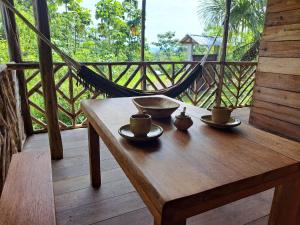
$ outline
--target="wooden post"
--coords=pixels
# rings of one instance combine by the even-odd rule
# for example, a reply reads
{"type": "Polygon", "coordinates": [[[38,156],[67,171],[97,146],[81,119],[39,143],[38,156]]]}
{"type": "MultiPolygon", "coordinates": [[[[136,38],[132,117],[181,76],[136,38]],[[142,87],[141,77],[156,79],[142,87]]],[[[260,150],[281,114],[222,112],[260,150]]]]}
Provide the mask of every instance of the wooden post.
{"type": "Polygon", "coordinates": [[[231,0],[226,0],[226,8],[224,24],[223,38],[222,45],[220,60],[221,65],[220,66],[220,74],[218,87],[217,92],[216,101],[216,105],[217,107],[221,106],[222,93],[222,89],[224,80],[225,68],[226,55],[227,51],[227,46],[229,30],[230,17],[231,5],[231,0]]]}
{"type": "Polygon", "coordinates": [[[141,60],[142,64],[141,71],[141,76],[143,76],[142,85],[142,90],[146,90],[146,78],[145,80],[146,72],[146,65],[144,64],[145,58],[145,30],[146,12],[146,0],[143,0],[142,3],[142,16],[141,33],[141,60]]]}
{"type": "MultiPolygon", "coordinates": [[[[59,126],[57,112],[57,99],[55,85],[53,70],[53,65],[52,52],[51,48],[47,45],[39,38],[38,39],[39,57],[41,77],[44,96],[45,102],[45,108],[48,125],[48,133],[52,159],[63,159],[63,150],[62,143],[59,126]]],[[[34,11],[37,28],[43,34],[50,40],[50,32],[48,14],[47,4],[46,0],[33,0],[34,11]]]]}
{"type": "MultiPolygon", "coordinates": [[[[1,3],[1,7],[4,25],[5,32],[8,44],[9,51],[10,61],[18,63],[22,63],[22,58],[21,54],[20,45],[17,28],[16,21],[14,13],[13,13],[2,4],[1,3]]],[[[24,123],[24,129],[27,136],[29,136],[33,133],[33,129],[31,116],[30,111],[27,95],[27,89],[25,77],[23,70],[17,70],[16,73],[18,81],[19,90],[21,106],[21,112],[24,123]]],[[[6,0],[13,5],[14,5],[14,0],[6,0]]]]}

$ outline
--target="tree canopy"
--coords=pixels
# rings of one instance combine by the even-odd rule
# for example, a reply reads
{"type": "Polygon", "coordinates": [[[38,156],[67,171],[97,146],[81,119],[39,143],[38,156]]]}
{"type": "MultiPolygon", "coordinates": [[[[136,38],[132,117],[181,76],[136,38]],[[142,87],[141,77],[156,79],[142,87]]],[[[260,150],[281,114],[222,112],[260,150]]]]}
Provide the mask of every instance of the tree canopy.
{"type": "MultiPolygon", "coordinates": [[[[49,15],[52,41],[68,54],[76,59],[80,61],[140,61],[140,55],[141,11],[138,4],[138,0],[95,0],[95,13],[82,6],[82,0],[48,0],[49,15]]],[[[240,59],[243,54],[259,39],[263,25],[266,0],[233,0],[231,12],[230,29],[230,38],[229,51],[233,54],[229,54],[229,59],[240,59]]],[[[146,42],[146,60],[185,60],[185,50],[178,42],[173,31],[169,31],[158,35],[158,40],[154,43],[150,43],[146,42]],[[153,51],[153,46],[159,51],[153,51]]],[[[205,28],[204,35],[215,35],[221,32],[225,9],[225,0],[199,0],[199,7],[198,12],[200,20],[205,22],[205,28]]],[[[36,36],[21,20],[17,18],[18,27],[20,38],[20,45],[23,55],[25,61],[37,60],[37,47],[36,36]]],[[[15,0],[15,5],[19,11],[34,24],[32,4],[32,0],[15,0]]],[[[4,63],[8,61],[7,45],[1,18],[0,20],[0,62],[4,63]]],[[[60,58],[54,54],[54,60],[60,61],[60,58]]]]}
{"type": "MultiPolygon", "coordinates": [[[[114,0],[101,0],[95,1],[95,15],[89,9],[82,7],[82,0],[48,0],[49,17],[51,32],[51,40],[60,48],[68,54],[80,61],[130,61],[139,60],[140,48],[141,11],[138,7],[138,0],[126,0],[122,1],[114,0]]],[[[23,59],[27,61],[38,59],[37,54],[37,46],[35,34],[17,17],[17,23],[21,42],[20,45],[23,55],[23,59]]],[[[28,19],[34,24],[34,19],[32,5],[32,0],[15,0],[15,4],[18,10],[28,19]]],[[[0,20],[0,62],[4,63],[8,61],[7,47],[2,20],[0,20]]],[[[55,53],[53,58],[58,61],[61,60],[55,53]]]]}
{"type": "MultiPolygon", "coordinates": [[[[254,44],[256,44],[260,37],[263,28],[266,5],[266,0],[232,0],[231,12],[230,21],[230,37],[229,37],[231,52],[235,52],[230,56],[238,61],[246,51],[254,44]]],[[[205,32],[216,35],[222,28],[223,21],[225,16],[225,4],[226,0],[199,0],[199,4],[198,13],[200,18],[204,21],[205,25],[205,32]]]]}

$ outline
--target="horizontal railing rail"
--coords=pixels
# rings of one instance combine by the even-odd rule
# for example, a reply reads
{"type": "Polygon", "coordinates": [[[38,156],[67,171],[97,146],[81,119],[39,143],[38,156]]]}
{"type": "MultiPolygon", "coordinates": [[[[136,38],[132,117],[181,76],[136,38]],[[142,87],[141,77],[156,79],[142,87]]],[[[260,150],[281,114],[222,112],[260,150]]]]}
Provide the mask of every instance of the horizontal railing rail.
{"type": "MultiPolygon", "coordinates": [[[[102,76],[115,83],[131,88],[143,90],[158,90],[170,87],[187,77],[198,62],[181,61],[179,62],[84,62],[82,63],[102,76]]],[[[80,109],[80,104],[81,100],[89,98],[97,98],[101,99],[109,97],[104,93],[94,91],[78,84],[76,74],[63,63],[58,62],[53,64],[54,70],[54,76],[58,101],[59,121],[61,129],[67,129],[81,127],[85,125],[85,118],[80,109]]],[[[257,62],[226,62],[225,67],[225,72],[224,85],[222,93],[222,101],[223,105],[235,107],[242,107],[251,105],[255,73],[257,62]]],[[[26,62],[22,63],[7,63],[7,70],[22,70],[25,72],[27,88],[27,96],[30,107],[34,130],[39,132],[47,130],[47,125],[40,72],[38,62],[26,62]]],[[[216,90],[220,75],[219,72],[220,62],[208,62],[204,65],[202,74],[178,99],[183,101],[204,108],[211,108],[215,101],[216,90]]]]}

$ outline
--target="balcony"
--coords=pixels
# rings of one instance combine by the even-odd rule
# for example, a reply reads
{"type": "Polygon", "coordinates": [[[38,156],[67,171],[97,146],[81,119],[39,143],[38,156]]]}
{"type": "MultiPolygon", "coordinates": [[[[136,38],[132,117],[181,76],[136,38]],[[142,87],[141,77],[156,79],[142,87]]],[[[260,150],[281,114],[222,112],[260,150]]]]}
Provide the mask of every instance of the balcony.
{"type": "MultiPolygon", "coordinates": [[[[197,78],[176,100],[181,109],[185,107],[195,123],[188,132],[177,131],[170,118],[167,122],[155,121],[165,132],[156,143],[133,144],[125,140],[118,134],[118,130],[136,110],[129,98],[114,98],[83,84],[71,68],[62,62],[52,63],[51,48],[39,39],[40,62],[23,62],[17,37],[16,21],[12,12],[6,14],[7,35],[13,62],[0,66],[0,189],[2,193],[0,201],[0,224],[9,225],[29,224],[34,225],[151,225],[267,225],[295,225],[299,223],[300,189],[300,113],[300,66],[299,18],[300,6],[298,1],[269,0],[267,7],[266,19],[262,36],[258,62],[226,62],[226,41],[224,41],[221,61],[204,62],[197,78]],[[235,109],[232,115],[243,122],[239,127],[229,130],[211,128],[200,121],[201,116],[206,115],[219,100],[221,105],[235,109]],[[101,101],[85,101],[96,98],[101,101]]],[[[145,62],[145,13],[144,9],[142,21],[141,62],[81,62],[86,66],[111,82],[130,88],[146,92],[169,88],[179,83],[189,76],[199,62],[188,61],[172,62],[145,62]]],[[[47,35],[49,26],[46,1],[34,0],[38,31],[47,35]]],[[[224,36],[225,40],[228,33],[230,6],[231,1],[227,0],[224,36]]]]}
{"type": "MultiPolygon", "coordinates": [[[[63,63],[54,63],[56,91],[58,98],[59,123],[62,136],[64,151],[64,159],[59,161],[53,161],[52,166],[57,224],[132,224],[147,225],[153,224],[153,218],[143,202],[116,161],[106,147],[101,148],[101,166],[103,181],[103,187],[98,191],[90,187],[88,165],[88,146],[87,139],[86,120],[80,109],[80,101],[89,98],[103,99],[109,97],[102,93],[96,92],[77,84],[76,77],[63,63]]],[[[5,118],[8,122],[15,121],[11,125],[15,130],[14,142],[18,144],[12,149],[8,146],[3,149],[7,155],[17,152],[22,148],[23,152],[48,151],[50,147],[48,141],[47,126],[41,81],[38,63],[24,63],[20,64],[10,63],[3,67],[1,78],[7,82],[2,82],[2,90],[8,90],[6,101],[8,108],[18,109],[15,113],[5,118]],[[26,97],[30,106],[30,112],[34,134],[27,138],[23,147],[22,142],[26,139],[20,123],[20,102],[18,96],[12,97],[13,89],[7,88],[16,82],[16,70],[25,72],[27,90],[26,97]],[[17,132],[19,128],[21,132],[17,132]]],[[[197,62],[163,62],[129,63],[121,62],[119,63],[84,63],[100,74],[111,80],[127,87],[142,88],[141,81],[146,80],[145,90],[154,90],[169,87],[187,76],[197,62]],[[141,79],[140,68],[146,67],[146,78],[141,79]]],[[[230,224],[243,224],[252,225],[268,220],[267,214],[271,206],[272,190],[239,201],[189,219],[187,224],[214,224],[218,225],[225,220],[230,224]]],[[[227,62],[226,67],[226,80],[223,92],[223,104],[238,108],[233,114],[245,123],[248,122],[253,90],[256,63],[250,62],[227,62]]],[[[218,79],[218,70],[219,62],[207,62],[203,69],[203,75],[183,94],[177,99],[198,107],[210,108],[215,100],[215,95],[218,79]]],[[[11,136],[3,135],[2,140],[9,142],[11,136]]],[[[102,142],[100,146],[105,146],[102,142]]]]}

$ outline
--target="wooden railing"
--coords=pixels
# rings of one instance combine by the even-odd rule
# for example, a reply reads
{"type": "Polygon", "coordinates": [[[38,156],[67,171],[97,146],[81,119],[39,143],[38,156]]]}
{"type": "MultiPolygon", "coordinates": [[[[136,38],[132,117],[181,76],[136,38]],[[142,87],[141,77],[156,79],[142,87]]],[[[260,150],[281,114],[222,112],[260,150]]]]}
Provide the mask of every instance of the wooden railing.
{"type": "MultiPolygon", "coordinates": [[[[127,87],[145,90],[157,90],[170,87],[188,76],[198,62],[120,62],[100,63],[83,63],[100,75],[116,83],[127,87]]],[[[55,63],[54,66],[56,89],[58,100],[59,122],[61,129],[67,129],[79,127],[84,125],[85,118],[80,109],[80,101],[89,98],[98,98],[102,99],[107,97],[105,93],[95,92],[77,84],[77,79],[73,72],[63,63],[55,63]]],[[[225,66],[225,84],[223,88],[222,103],[227,106],[240,107],[248,106],[251,104],[255,70],[256,70],[256,62],[227,62],[225,66]]],[[[28,96],[33,126],[35,131],[45,131],[47,128],[40,72],[38,63],[24,63],[20,64],[7,64],[9,70],[24,70],[25,72],[27,87],[27,98],[28,96]]],[[[207,62],[203,68],[203,75],[199,77],[195,83],[181,95],[178,99],[200,107],[211,108],[214,103],[219,74],[220,62],[207,62]]]]}
{"type": "Polygon", "coordinates": [[[22,123],[19,98],[17,85],[14,84],[18,81],[17,80],[14,72],[6,70],[6,66],[0,65],[0,160],[0,195],[8,170],[11,159],[12,154],[16,153],[21,151],[23,139],[25,138],[22,123]]]}

